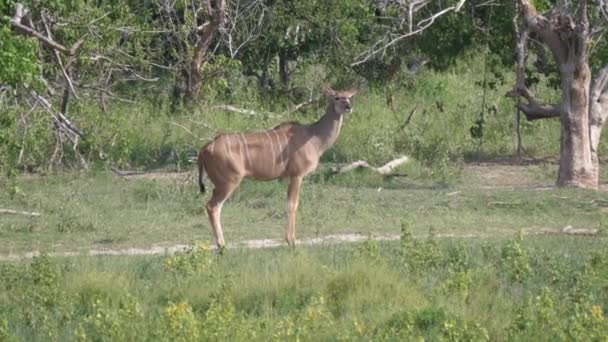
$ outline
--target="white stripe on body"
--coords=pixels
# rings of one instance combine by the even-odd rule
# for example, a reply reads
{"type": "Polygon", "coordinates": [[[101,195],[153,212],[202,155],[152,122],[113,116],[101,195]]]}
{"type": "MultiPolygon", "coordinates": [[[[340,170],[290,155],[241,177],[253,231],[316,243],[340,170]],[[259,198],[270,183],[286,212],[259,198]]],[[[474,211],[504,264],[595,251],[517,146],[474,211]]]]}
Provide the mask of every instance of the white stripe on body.
{"type": "Polygon", "coordinates": [[[247,141],[243,133],[240,133],[240,138],[242,138],[245,150],[245,152],[248,164],[250,167],[254,164],[252,164],[249,150],[248,146],[247,141]]]}
{"type": "Polygon", "coordinates": [[[268,138],[269,138],[271,147],[272,155],[272,162],[274,163],[276,158],[275,154],[274,145],[272,139],[273,138],[269,135],[268,131],[264,131],[264,132],[268,138]]]}
{"type": "Polygon", "coordinates": [[[283,146],[282,146],[280,141],[281,139],[278,132],[274,130],[270,132],[277,136],[278,154],[279,152],[279,154],[276,161],[277,162],[279,163],[282,162],[282,152],[283,146]]]}
{"type": "Polygon", "coordinates": [[[213,154],[215,140],[216,139],[212,140],[209,146],[210,150],[210,153],[213,154]]]}
{"type": "Polygon", "coordinates": [[[230,137],[227,133],[225,136],[227,140],[226,144],[226,148],[229,156],[231,160],[232,158],[232,152],[230,146],[230,137]]]}
{"type": "Polygon", "coordinates": [[[277,132],[280,133],[285,140],[285,144],[286,143],[284,148],[285,150],[283,153],[284,158],[281,160],[284,162],[290,159],[290,150],[289,152],[290,147],[290,143],[286,133],[283,131],[277,132]]]}

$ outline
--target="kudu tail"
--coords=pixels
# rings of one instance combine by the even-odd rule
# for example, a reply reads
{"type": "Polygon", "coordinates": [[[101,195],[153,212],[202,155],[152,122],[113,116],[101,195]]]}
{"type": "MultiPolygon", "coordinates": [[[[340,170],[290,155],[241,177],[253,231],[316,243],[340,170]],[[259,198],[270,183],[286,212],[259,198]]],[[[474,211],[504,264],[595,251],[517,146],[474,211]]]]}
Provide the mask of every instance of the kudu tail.
{"type": "Polygon", "coordinates": [[[203,178],[205,171],[204,161],[203,161],[202,157],[202,153],[200,153],[198,157],[199,175],[198,180],[200,191],[201,193],[205,193],[206,190],[203,182],[203,178]]]}

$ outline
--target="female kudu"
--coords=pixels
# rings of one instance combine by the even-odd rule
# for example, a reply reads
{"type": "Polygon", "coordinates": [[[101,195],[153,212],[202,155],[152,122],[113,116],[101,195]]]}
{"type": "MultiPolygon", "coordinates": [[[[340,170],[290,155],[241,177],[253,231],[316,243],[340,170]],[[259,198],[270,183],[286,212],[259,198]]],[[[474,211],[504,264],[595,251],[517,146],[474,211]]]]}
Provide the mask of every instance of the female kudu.
{"type": "Polygon", "coordinates": [[[201,192],[206,192],[202,181],[205,172],[215,187],[212,196],[206,206],[217,246],[221,248],[225,245],[220,219],[222,205],[245,177],[266,181],[285,177],[289,178],[288,195],[288,223],[286,238],[288,245],[295,245],[295,224],[300,190],[303,178],[315,170],[323,153],[333,145],[339,135],[344,113],[350,113],[352,109],[350,100],[357,90],[337,91],[327,87],[323,90],[331,99],[326,114],[316,122],[310,125],[303,125],[293,122],[283,123],[267,131],[252,133],[241,133],[221,134],[202,148],[198,156],[199,174],[199,184],[201,192]]]}

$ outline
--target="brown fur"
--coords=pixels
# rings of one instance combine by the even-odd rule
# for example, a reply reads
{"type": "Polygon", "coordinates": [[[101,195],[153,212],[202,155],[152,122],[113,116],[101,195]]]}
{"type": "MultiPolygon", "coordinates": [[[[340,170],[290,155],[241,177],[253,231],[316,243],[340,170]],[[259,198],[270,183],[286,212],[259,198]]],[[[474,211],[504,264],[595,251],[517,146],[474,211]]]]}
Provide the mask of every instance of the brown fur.
{"type": "Polygon", "coordinates": [[[269,130],[261,132],[221,134],[202,148],[198,156],[199,170],[199,186],[204,193],[203,174],[205,173],[214,185],[213,195],[207,204],[207,211],[212,227],[216,243],[220,248],[225,245],[220,219],[222,205],[245,177],[266,181],[281,178],[289,178],[288,199],[288,208],[289,214],[286,240],[292,246],[295,242],[295,219],[302,179],[315,170],[323,153],[332,146],[339,134],[344,113],[351,110],[350,99],[356,91],[337,92],[326,88],[326,92],[331,99],[327,112],[320,120],[311,125],[303,125],[293,122],[283,123],[269,130]]]}

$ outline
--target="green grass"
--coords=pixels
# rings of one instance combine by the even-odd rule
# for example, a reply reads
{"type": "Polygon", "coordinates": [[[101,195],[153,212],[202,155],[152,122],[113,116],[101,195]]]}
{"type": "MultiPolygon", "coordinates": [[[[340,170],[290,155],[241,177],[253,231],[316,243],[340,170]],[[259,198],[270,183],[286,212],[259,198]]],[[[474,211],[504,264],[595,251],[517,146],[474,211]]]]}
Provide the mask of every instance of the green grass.
{"type": "Polygon", "coordinates": [[[408,240],[406,224],[402,243],[377,243],[370,241],[355,245],[324,245],[311,248],[255,250],[229,250],[222,257],[198,245],[190,252],[161,257],[111,257],[51,258],[44,256],[25,261],[0,264],[0,339],[36,341],[105,341],[160,340],[167,341],[234,340],[411,340],[481,341],[522,340],[548,341],[559,340],[601,340],[608,332],[608,322],[604,316],[608,303],[606,288],[608,284],[608,252],[606,239],[550,237],[466,240],[408,240]]]}
{"type": "MultiPolygon", "coordinates": [[[[384,234],[398,234],[401,218],[408,217],[414,221],[413,231],[417,235],[425,235],[431,228],[440,234],[505,236],[523,229],[562,228],[568,225],[578,228],[598,228],[603,219],[608,202],[608,193],[571,189],[559,189],[483,186],[481,177],[492,171],[464,175],[460,182],[448,187],[422,179],[414,173],[407,177],[383,178],[367,171],[333,176],[322,170],[305,181],[298,213],[298,238],[322,236],[339,233],[384,234]]],[[[127,180],[105,172],[91,174],[71,173],[49,176],[22,176],[11,182],[5,181],[0,197],[0,207],[40,212],[42,216],[3,215],[0,224],[0,254],[19,253],[35,250],[51,252],[106,248],[141,247],[212,240],[204,205],[210,194],[200,195],[194,182],[194,173],[178,178],[127,180]]],[[[222,216],[227,243],[234,243],[248,239],[283,238],[286,224],[286,181],[262,182],[245,181],[225,205],[222,216]]],[[[543,168],[530,168],[518,175],[497,173],[499,177],[529,178],[533,184],[552,184],[545,178],[543,168]]],[[[408,174],[408,165],[402,169],[408,174]]]]}

